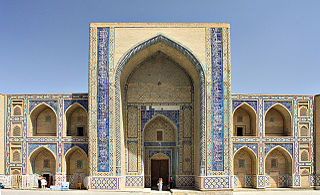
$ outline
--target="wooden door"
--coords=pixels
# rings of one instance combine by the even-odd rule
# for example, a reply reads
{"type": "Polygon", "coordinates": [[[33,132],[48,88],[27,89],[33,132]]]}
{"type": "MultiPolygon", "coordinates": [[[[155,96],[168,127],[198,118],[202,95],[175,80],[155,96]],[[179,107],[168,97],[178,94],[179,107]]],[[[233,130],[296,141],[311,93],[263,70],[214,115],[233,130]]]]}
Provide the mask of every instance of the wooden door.
{"type": "Polygon", "coordinates": [[[152,188],[156,188],[157,187],[157,183],[160,177],[161,178],[163,179],[163,187],[165,190],[168,184],[169,174],[169,161],[167,160],[151,160],[151,186],[152,188]]]}

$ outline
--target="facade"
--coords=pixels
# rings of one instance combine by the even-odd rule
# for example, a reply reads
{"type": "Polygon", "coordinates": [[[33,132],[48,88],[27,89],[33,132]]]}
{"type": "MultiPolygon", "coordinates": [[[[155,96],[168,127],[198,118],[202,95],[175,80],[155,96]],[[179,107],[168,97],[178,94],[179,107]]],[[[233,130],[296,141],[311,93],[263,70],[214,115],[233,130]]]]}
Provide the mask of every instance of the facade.
{"type": "Polygon", "coordinates": [[[90,28],[89,61],[89,94],[22,94],[0,95],[0,141],[0,155],[5,158],[0,163],[0,175],[17,175],[39,174],[45,176],[51,184],[60,185],[64,181],[69,181],[74,188],[77,182],[86,182],[88,188],[94,190],[139,190],[156,186],[157,180],[162,177],[166,186],[168,176],[173,176],[176,186],[182,188],[194,187],[203,190],[227,190],[244,187],[258,188],[279,187],[312,187],[320,185],[319,168],[320,161],[315,154],[319,132],[317,124],[319,112],[319,96],[292,95],[231,94],[230,55],[230,24],[211,24],[119,23],[91,23],[90,28]]]}

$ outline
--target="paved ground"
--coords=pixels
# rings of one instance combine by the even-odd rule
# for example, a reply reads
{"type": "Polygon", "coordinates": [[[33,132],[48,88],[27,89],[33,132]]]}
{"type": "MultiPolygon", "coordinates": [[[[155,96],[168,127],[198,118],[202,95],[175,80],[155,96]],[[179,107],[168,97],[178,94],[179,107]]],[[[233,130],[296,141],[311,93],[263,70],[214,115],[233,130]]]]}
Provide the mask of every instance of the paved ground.
{"type": "Polygon", "coordinates": [[[263,190],[247,189],[243,189],[232,191],[218,191],[202,192],[195,190],[182,190],[176,189],[171,192],[167,191],[162,191],[164,192],[146,190],[139,192],[114,192],[82,190],[70,190],[64,191],[38,190],[10,190],[8,189],[0,190],[0,195],[55,195],[53,194],[62,195],[109,195],[113,194],[120,195],[131,195],[138,194],[144,195],[148,194],[161,195],[172,195],[170,194],[179,195],[187,195],[191,194],[200,195],[256,195],[254,194],[263,195],[316,195],[316,194],[320,195],[320,190],[314,190],[292,189],[287,189],[283,188],[281,189],[271,189],[263,190]]]}

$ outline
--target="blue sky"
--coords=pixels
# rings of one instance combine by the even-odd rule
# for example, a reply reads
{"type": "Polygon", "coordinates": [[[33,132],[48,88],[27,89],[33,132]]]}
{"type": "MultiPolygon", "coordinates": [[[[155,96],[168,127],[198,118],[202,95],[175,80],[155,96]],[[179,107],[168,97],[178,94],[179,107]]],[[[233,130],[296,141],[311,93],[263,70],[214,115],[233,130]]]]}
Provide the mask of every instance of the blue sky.
{"type": "Polygon", "coordinates": [[[80,0],[74,1],[32,1],[0,0],[0,69],[0,93],[69,93],[88,92],[88,51],[89,23],[94,22],[180,22],[231,23],[232,93],[296,94],[320,94],[320,65],[319,61],[320,51],[320,1],[316,0],[312,1],[306,0],[297,1],[291,0],[269,0],[263,1],[251,0],[197,1],[163,0],[129,1],[116,0],[110,1],[96,0],[84,1],[80,0]]]}

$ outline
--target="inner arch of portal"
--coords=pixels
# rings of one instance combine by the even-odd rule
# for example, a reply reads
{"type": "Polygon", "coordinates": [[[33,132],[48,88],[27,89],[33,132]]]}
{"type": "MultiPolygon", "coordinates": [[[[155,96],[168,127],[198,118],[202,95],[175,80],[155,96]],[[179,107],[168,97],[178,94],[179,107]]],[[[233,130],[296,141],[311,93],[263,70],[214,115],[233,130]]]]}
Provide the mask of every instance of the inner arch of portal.
{"type": "MultiPolygon", "coordinates": [[[[162,153],[169,157],[170,164],[169,171],[171,176],[176,177],[200,175],[200,169],[205,166],[204,156],[201,155],[200,146],[203,141],[203,118],[204,107],[203,103],[204,77],[202,69],[197,68],[194,63],[187,54],[182,52],[165,42],[160,40],[136,53],[123,65],[119,80],[120,94],[115,96],[120,98],[120,109],[122,114],[124,133],[124,147],[125,159],[121,158],[122,161],[121,168],[126,175],[143,175],[145,178],[145,186],[149,187],[151,183],[150,173],[151,161],[152,156],[162,153]],[[150,140],[146,139],[146,135],[153,138],[150,140]],[[145,133],[146,129],[152,133],[145,133]]],[[[161,39],[167,39],[163,37],[161,39]]]]}

